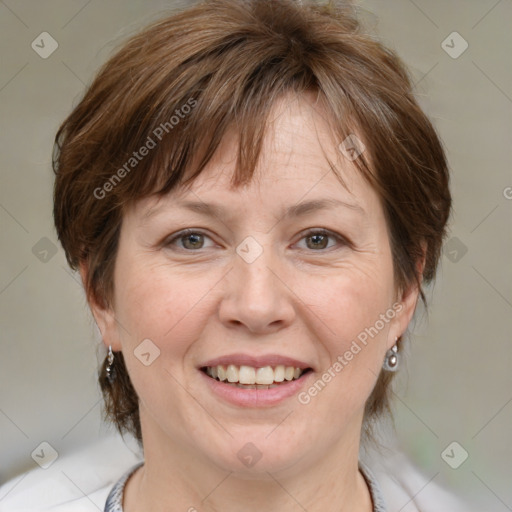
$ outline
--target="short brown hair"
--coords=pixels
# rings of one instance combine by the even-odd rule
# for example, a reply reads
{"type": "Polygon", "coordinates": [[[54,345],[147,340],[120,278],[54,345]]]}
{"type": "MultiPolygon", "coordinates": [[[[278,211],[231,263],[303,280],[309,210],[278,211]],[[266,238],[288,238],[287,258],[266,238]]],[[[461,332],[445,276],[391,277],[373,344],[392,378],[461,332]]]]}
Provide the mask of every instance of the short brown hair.
{"type": "MultiPolygon", "coordinates": [[[[249,181],[257,164],[269,112],[283,93],[313,91],[329,112],[333,131],[339,141],[356,132],[362,135],[367,150],[353,162],[380,196],[389,232],[397,290],[416,283],[422,300],[427,307],[421,281],[428,283],[434,278],[451,208],[447,163],[441,141],[413,95],[412,81],[399,57],[371,36],[364,34],[350,4],[333,1],[322,3],[288,0],[207,0],[153,23],[128,41],[103,65],[82,99],[60,127],[55,138],[53,166],[56,176],[54,192],[54,216],[57,232],[71,267],[76,269],[82,261],[88,263],[86,294],[102,305],[110,304],[113,288],[113,271],[124,208],[149,194],[163,194],[192,182],[203,170],[229,128],[236,126],[239,134],[238,158],[232,184],[239,185],[249,181]],[[185,172],[195,157],[201,157],[192,175],[185,181],[185,172]],[[425,256],[423,275],[418,275],[417,262],[425,256]],[[133,156],[145,146],[147,150],[141,160],[133,156]]],[[[111,386],[105,376],[105,362],[99,373],[108,418],[114,421],[120,432],[129,431],[142,443],[137,396],[127,372],[121,352],[114,357],[117,378],[111,386]]],[[[366,405],[365,428],[389,406],[391,372],[382,372],[366,405]]]]}

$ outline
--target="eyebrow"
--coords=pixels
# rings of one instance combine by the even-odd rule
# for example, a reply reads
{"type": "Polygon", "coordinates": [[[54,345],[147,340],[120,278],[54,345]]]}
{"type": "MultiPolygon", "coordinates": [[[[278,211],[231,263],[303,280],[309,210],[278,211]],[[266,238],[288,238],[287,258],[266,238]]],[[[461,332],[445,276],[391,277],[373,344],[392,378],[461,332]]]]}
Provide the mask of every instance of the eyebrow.
{"type": "MultiPolygon", "coordinates": [[[[286,219],[303,216],[313,212],[322,210],[335,209],[339,207],[344,207],[353,210],[358,213],[364,215],[366,214],[365,210],[358,204],[354,203],[349,203],[338,199],[330,198],[326,198],[302,202],[287,208],[281,216],[286,219]]],[[[228,217],[228,209],[219,204],[209,203],[198,201],[183,201],[176,203],[176,207],[187,209],[204,216],[216,217],[222,219],[228,217]]],[[[151,209],[144,214],[144,219],[146,220],[155,215],[163,208],[156,208],[151,209]]]]}

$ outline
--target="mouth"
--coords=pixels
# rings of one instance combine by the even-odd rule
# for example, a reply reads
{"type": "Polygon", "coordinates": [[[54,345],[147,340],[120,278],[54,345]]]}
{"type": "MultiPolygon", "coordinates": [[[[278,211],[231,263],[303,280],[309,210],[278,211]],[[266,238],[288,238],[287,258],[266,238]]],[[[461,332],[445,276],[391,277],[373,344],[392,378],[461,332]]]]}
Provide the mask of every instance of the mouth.
{"type": "Polygon", "coordinates": [[[230,386],[248,390],[253,389],[261,390],[277,388],[285,385],[291,382],[304,378],[305,375],[313,371],[311,367],[305,368],[300,368],[292,366],[279,365],[273,366],[255,367],[244,365],[239,365],[230,364],[226,365],[204,366],[199,369],[211,379],[230,386]]]}

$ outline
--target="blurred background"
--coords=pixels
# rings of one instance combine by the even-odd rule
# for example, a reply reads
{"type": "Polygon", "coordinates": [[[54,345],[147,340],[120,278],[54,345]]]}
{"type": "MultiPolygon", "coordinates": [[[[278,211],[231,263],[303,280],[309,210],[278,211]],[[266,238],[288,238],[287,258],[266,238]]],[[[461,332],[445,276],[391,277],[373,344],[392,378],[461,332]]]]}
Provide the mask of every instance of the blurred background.
{"type": "MultiPolygon", "coordinates": [[[[512,76],[510,53],[512,46],[512,2],[508,0],[361,0],[355,2],[365,27],[401,56],[411,70],[418,99],[443,139],[451,167],[454,213],[435,285],[428,288],[429,315],[419,306],[410,330],[406,367],[401,368],[394,396],[396,438],[399,446],[428,479],[432,479],[487,511],[512,510],[512,343],[512,168],[512,76]]],[[[97,70],[117,44],[176,6],[192,3],[150,0],[46,0],[0,0],[0,146],[1,162],[0,216],[1,230],[0,305],[1,314],[0,375],[0,484],[36,466],[30,454],[43,442],[49,442],[62,457],[114,431],[101,422],[101,397],[96,378],[97,368],[106,353],[90,315],[78,275],[69,270],[52,224],[52,187],[51,152],[56,128],[77,103],[97,70]]]]}

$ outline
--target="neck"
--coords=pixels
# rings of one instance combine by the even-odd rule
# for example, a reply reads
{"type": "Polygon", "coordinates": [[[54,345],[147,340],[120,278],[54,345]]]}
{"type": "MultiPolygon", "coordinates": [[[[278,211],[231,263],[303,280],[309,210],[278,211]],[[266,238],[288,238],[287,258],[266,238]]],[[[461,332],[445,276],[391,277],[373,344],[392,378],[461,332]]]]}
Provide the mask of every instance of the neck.
{"type": "Polygon", "coordinates": [[[237,472],[224,470],[183,442],[172,443],[164,433],[148,421],[142,421],[145,463],[127,482],[123,502],[123,512],[134,512],[140,510],[156,512],[190,511],[208,511],[239,512],[241,502],[245,512],[260,512],[264,510],[279,510],[283,512],[291,512],[300,509],[310,512],[369,512],[373,510],[371,498],[365,479],[358,470],[359,438],[341,438],[324,453],[310,453],[293,466],[277,471],[262,471],[242,475],[237,472]],[[144,430],[148,431],[151,426],[151,435],[144,436],[144,430]]]}

